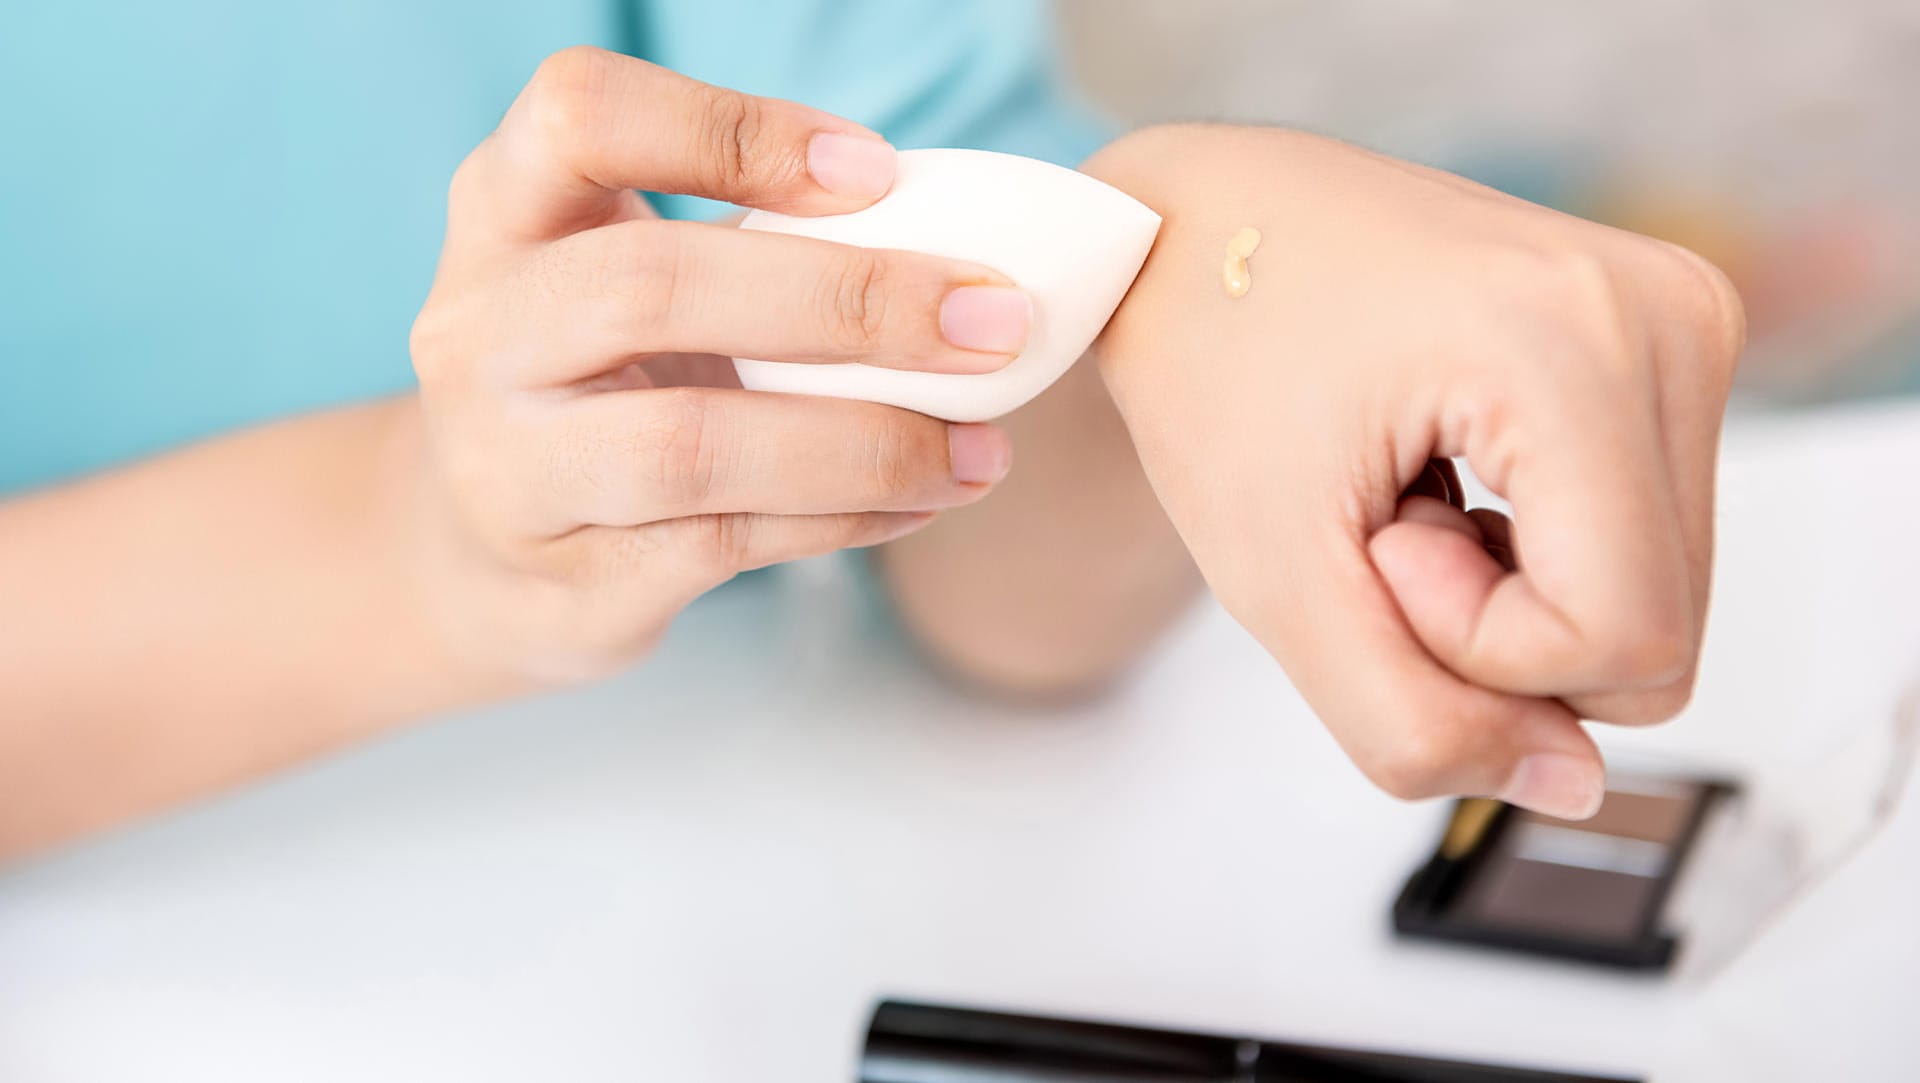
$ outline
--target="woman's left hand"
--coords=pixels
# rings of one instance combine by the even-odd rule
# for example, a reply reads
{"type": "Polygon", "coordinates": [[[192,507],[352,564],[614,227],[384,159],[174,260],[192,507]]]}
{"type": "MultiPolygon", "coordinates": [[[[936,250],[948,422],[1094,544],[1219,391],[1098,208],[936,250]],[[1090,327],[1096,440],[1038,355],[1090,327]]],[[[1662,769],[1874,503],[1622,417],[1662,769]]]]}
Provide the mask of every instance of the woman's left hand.
{"type": "Polygon", "coordinates": [[[1383,788],[1406,799],[1449,793],[1493,794],[1549,813],[1582,816],[1596,808],[1604,785],[1599,755],[1577,718],[1641,724],[1673,715],[1689,696],[1703,627],[1711,568],[1714,472],[1721,421],[1744,332],[1741,302],[1716,269],[1689,251],[1525,203],[1462,179],[1320,138],[1273,130],[1175,126],[1136,133],[1107,148],[1084,168],[1160,210],[1166,222],[1149,262],[1095,349],[1155,489],[1220,600],[1279,660],[1358,765],[1383,788]],[[1433,458],[1459,456],[1515,506],[1515,519],[1410,494],[1433,458]],[[1251,290],[1236,300],[1223,285],[1229,238],[1248,225],[1265,235],[1249,262],[1251,290]]]}

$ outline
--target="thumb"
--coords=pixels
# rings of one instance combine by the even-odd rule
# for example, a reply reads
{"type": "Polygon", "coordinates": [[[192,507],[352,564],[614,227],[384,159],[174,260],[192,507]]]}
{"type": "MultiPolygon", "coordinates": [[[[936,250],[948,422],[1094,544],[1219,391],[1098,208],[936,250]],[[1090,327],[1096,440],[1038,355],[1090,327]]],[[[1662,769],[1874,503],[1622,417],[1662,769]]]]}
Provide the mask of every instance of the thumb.
{"type": "MultiPolygon", "coordinates": [[[[1395,646],[1407,656],[1397,665],[1350,677],[1350,687],[1369,687],[1373,696],[1398,694],[1423,706],[1375,713],[1368,730],[1382,728],[1384,717],[1421,717],[1419,736],[1399,731],[1385,744],[1401,749],[1424,748],[1434,790],[1488,794],[1551,815],[1579,819],[1594,812],[1604,788],[1601,755],[1564,705],[1554,700],[1518,696],[1480,687],[1450,672],[1420,648],[1438,636],[1470,636],[1475,615],[1507,570],[1484,547],[1487,541],[1480,521],[1445,501],[1421,495],[1403,500],[1394,522],[1376,534],[1368,545],[1374,568],[1413,634],[1395,646]]],[[[1355,758],[1368,767],[1367,741],[1355,758]]],[[[1373,649],[1376,656],[1390,653],[1382,643],[1373,649]]]]}
{"type": "Polygon", "coordinates": [[[1440,659],[1472,656],[1472,639],[1481,614],[1507,570],[1487,551],[1484,531],[1468,513],[1432,497],[1417,495],[1402,500],[1393,522],[1375,534],[1368,544],[1370,558],[1418,639],[1440,659]]]}

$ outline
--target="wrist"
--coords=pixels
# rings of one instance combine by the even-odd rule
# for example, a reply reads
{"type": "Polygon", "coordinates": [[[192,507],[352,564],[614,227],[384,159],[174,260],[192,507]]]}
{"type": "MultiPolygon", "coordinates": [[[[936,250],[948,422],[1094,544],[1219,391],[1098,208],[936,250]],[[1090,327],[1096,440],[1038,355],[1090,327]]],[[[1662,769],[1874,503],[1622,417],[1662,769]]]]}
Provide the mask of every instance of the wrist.
{"type": "Polygon", "coordinates": [[[1084,359],[1095,366],[1109,396],[1125,418],[1134,416],[1133,403],[1151,398],[1155,372],[1170,360],[1128,348],[1134,336],[1128,333],[1128,314],[1143,307],[1142,298],[1154,292],[1156,282],[1168,274],[1171,250],[1177,247],[1189,213],[1173,188],[1180,171],[1167,168],[1168,154],[1189,149],[1195,137],[1188,125],[1169,125],[1138,129],[1109,142],[1079,167],[1081,171],[1134,197],[1161,216],[1162,224],[1154,245],[1135,280],[1084,359]]]}
{"type": "Polygon", "coordinates": [[[1176,369],[1193,360],[1243,346],[1250,329],[1273,327],[1274,303],[1291,275],[1302,272],[1296,250],[1309,234],[1302,221],[1325,207],[1314,191],[1315,157],[1340,144],[1322,138],[1286,130],[1206,124],[1177,124],[1140,129],[1113,141],[1082,164],[1082,171],[1133,196],[1162,216],[1162,226],[1147,260],[1091,351],[1113,399],[1130,421],[1138,408],[1153,408],[1168,391],[1176,369]],[[1246,297],[1229,293],[1223,282],[1229,241],[1249,225],[1267,235],[1270,244],[1251,260],[1253,285],[1246,297]],[[1183,328],[1177,342],[1166,333],[1170,323],[1183,328]]]}
{"type": "Polygon", "coordinates": [[[505,575],[465,529],[451,503],[434,460],[417,394],[380,403],[381,427],[369,489],[376,504],[369,520],[387,557],[393,623],[388,645],[399,668],[395,700],[387,712],[404,717],[484,703],[534,691],[538,685],[515,668],[493,632],[500,622],[489,616],[505,586],[505,575]]]}

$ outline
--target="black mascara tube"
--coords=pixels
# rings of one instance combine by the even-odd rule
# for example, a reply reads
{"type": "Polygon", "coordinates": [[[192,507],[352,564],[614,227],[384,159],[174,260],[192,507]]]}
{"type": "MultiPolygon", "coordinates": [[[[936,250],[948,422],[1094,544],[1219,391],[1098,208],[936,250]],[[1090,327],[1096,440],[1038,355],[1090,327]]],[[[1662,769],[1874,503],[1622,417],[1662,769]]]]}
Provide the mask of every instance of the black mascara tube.
{"type": "Polygon", "coordinates": [[[1626,1077],[1584,1075],[1247,1039],[1242,1039],[893,1001],[879,1003],[870,1023],[858,1083],[1643,1083],[1626,1077]]]}

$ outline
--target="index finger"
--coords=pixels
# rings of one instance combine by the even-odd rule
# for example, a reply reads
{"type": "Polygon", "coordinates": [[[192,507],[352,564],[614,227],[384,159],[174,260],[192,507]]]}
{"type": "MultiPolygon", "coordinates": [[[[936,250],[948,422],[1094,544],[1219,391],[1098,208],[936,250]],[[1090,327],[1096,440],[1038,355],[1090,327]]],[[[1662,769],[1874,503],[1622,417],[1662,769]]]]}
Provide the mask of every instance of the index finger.
{"type": "Polygon", "coordinates": [[[716,87],[631,57],[582,45],[548,56],[509,110],[499,127],[462,167],[455,194],[477,194],[490,220],[528,239],[550,238],[614,220],[633,189],[700,196],[798,215],[846,213],[871,204],[891,187],[895,169],[893,148],[878,135],[854,123],[799,104],[716,87]]]}
{"type": "MultiPolygon", "coordinates": [[[[1699,256],[1661,241],[1639,245],[1642,260],[1631,280],[1643,310],[1660,315],[1652,329],[1652,348],[1663,360],[1659,403],[1674,494],[1689,565],[1695,613],[1703,626],[1707,615],[1714,549],[1715,481],[1720,435],[1734,374],[1745,339],[1745,318],[1741,299],[1723,273],[1699,256]]],[[[1696,669],[1692,667],[1663,689],[1572,698],[1568,704],[1585,717],[1624,722],[1643,722],[1668,718],[1678,713],[1691,697],[1696,669]]]]}

